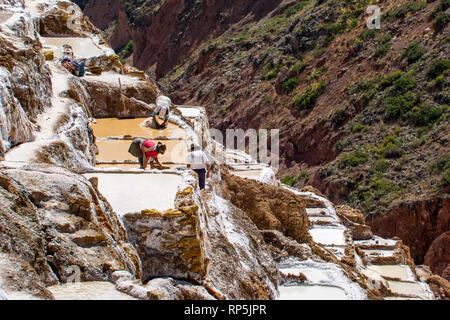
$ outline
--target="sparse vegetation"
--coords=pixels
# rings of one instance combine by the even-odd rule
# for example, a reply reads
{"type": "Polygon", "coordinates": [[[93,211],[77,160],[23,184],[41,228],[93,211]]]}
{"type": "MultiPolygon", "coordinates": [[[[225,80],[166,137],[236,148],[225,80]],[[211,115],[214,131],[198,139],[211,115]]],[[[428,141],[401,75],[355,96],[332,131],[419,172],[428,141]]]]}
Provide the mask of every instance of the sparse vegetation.
{"type": "Polygon", "coordinates": [[[300,79],[297,77],[293,77],[295,78],[291,78],[283,82],[281,86],[284,93],[289,93],[295,89],[300,83],[300,79]]]}
{"type": "Polygon", "coordinates": [[[292,186],[294,185],[301,180],[302,180],[306,183],[309,181],[310,177],[307,171],[303,171],[297,176],[289,175],[282,179],[282,183],[288,185],[288,186],[292,186]]]}
{"type": "Polygon", "coordinates": [[[388,20],[398,19],[400,18],[404,18],[410,13],[414,13],[421,10],[426,7],[427,3],[425,2],[407,2],[403,4],[392,9],[388,11],[386,16],[388,20]]]}
{"type": "Polygon", "coordinates": [[[319,83],[313,86],[308,87],[304,92],[296,96],[292,102],[292,105],[297,108],[297,109],[302,110],[308,109],[314,107],[318,98],[323,91],[325,87],[324,81],[319,83]]]}
{"type": "Polygon", "coordinates": [[[369,158],[369,154],[363,151],[359,150],[349,154],[345,154],[340,160],[338,166],[342,169],[349,167],[356,167],[367,162],[369,158]]]}
{"type": "Polygon", "coordinates": [[[412,64],[413,63],[420,59],[427,51],[424,47],[421,46],[418,42],[414,41],[403,51],[402,55],[403,57],[407,57],[408,61],[408,63],[412,64]]]}

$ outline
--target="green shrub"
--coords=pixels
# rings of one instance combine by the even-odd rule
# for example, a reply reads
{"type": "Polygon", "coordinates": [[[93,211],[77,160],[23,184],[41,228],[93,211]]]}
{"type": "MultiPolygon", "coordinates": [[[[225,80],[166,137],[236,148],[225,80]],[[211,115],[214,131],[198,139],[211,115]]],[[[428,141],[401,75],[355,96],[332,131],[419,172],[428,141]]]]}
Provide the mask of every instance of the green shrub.
{"type": "Polygon", "coordinates": [[[341,140],[343,141],[338,141],[335,145],[336,150],[339,154],[340,153],[349,145],[349,141],[347,140],[341,140]]]}
{"type": "Polygon", "coordinates": [[[334,114],[332,118],[332,122],[336,128],[340,126],[344,123],[347,118],[347,113],[346,109],[338,109],[334,114]]]}
{"type": "Polygon", "coordinates": [[[350,166],[352,167],[356,167],[367,162],[369,158],[369,154],[365,152],[359,150],[349,154],[345,154],[341,159],[338,164],[339,168],[343,169],[350,166]]]}
{"type": "Polygon", "coordinates": [[[367,128],[366,126],[359,122],[358,122],[354,124],[353,124],[351,128],[351,131],[354,133],[360,132],[364,132],[367,128]]]}
{"type": "Polygon", "coordinates": [[[427,3],[425,2],[408,2],[406,3],[401,5],[388,11],[387,16],[388,20],[403,18],[409,13],[414,13],[421,10],[426,7],[427,3]]]}
{"type": "Polygon", "coordinates": [[[450,68],[450,60],[446,59],[437,59],[432,61],[430,66],[427,71],[427,76],[432,79],[434,79],[439,76],[450,68]]]}
{"type": "Polygon", "coordinates": [[[298,180],[293,176],[290,175],[286,176],[286,177],[282,179],[282,183],[289,186],[293,186],[298,180]]]}
{"type": "Polygon", "coordinates": [[[437,78],[432,81],[431,86],[438,89],[442,90],[446,87],[448,87],[448,82],[445,76],[443,75],[439,75],[437,78]]]}
{"type": "Polygon", "coordinates": [[[376,29],[364,29],[360,34],[361,39],[363,39],[365,41],[369,41],[371,39],[375,38],[376,34],[376,29]]]}
{"type": "Polygon", "coordinates": [[[391,41],[393,37],[390,33],[388,33],[384,35],[380,38],[379,42],[382,44],[385,44],[391,41]]]}
{"type": "Polygon", "coordinates": [[[440,31],[444,29],[450,20],[448,16],[445,12],[439,12],[436,17],[433,21],[433,26],[436,31],[440,31]]]}
{"type": "Polygon", "coordinates": [[[290,72],[291,72],[298,76],[299,75],[303,72],[306,67],[306,63],[302,61],[298,61],[290,68],[290,72]]]}
{"type": "Polygon", "coordinates": [[[443,174],[442,179],[441,181],[443,186],[447,186],[450,185],[450,169],[447,169],[443,174]]]}
{"type": "Polygon", "coordinates": [[[288,93],[295,89],[300,83],[300,79],[297,77],[293,78],[291,78],[285,81],[281,84],[282,91],[286,93],[288,93]]]}
{"type": "Polygon", "coordinates": [[[379,43],[379,45],[376,50],[374,55],[376,59],[377,58],[380,58],[386,55],[388,51],[389,51],[391,47],[391,43],[390,42],[393,36],[390,34],[388,33],[386,34],[380,38],[379,43]]]}
{"type": "Polygon", "coordinates": [[[377,150],[377,153],[385,158],[391,159],[395,158],[399,158],[403,155],[403,151],[401,148],[401,143],[395,135],[389,135],[383,139],[381,147],[377,150]]]}
{"type": "Polygon", "coordinates": [[[440,2],[435,8],[432,12],[429,17],[429,21],[431,21],[435,19],[439,13],[444,12],[450,7],[450,0],[440,0],[440,2]]]}
{"type": "Polygon", "coordinates": [[[442,115],[444,113],[444,109],[440,106],[429,103],[423,103],[422,105],[414,107],[409,114],[409,117],[412,123],[417,126],[421,126],[430,125],[437,121],[442,115]]]}
{"type": "Polygon", "coordinates": [[[378,46],[375,52],[374,57],[376,58],[380,58],[386,55],[389,50],[390,50],[391,46],[391,44],[390,43],[386,43],[378,46]]]}
{"type": "Polygon", "coordinates": [[[403,150],[397,145],[390,143],[384,149],[384,150],[383,154],[385,158],[391,159],[400,158],[403,154],[403,150]]]}
{"type": "Polygon", "coordinates": [[[415,80],[412,78],[408,76],[404,76],[406,77],[401,77],[394,81],[393,82],[393,89],[395,92],[395,94],[402,94],[406,93],[414,88],[415,84],[415,80]]]}
{"type": "Polygon", "coordinates": [[[281,70],[283,66],[282,64],[279,64],[265,74],[264,75],[264,79],[267,80],[271,80],[276,78],[281,70]]]}
{"type": "Polygon", "coordinates": [[[119,51],[118,55],[122,64],[126,63],[125,62],[125,59],[129,57],[133,51],[133,41],[131,40],[119,51]]]}
{"type": "Polygon", "coordinates": [[[324,82],[320,82],[320,83],[314,86],[311,86],[306,89],[306,91],[298,95],[293,99],[292,104],[292,105],[300,110],[308,109],[314,107],[316,103],[318,98],[323,91],[325,87],[325,86],[324,82]]]}
{"type": "Polygon", "coordinates": [[[309,2],[310,1],[301,1],[296,3],[290,7],[285,11],[285,15],[288,17],[294,15],[302,10],[309,2]]]}
{"type": "Polygon", "coordinates": [[[383,159],[379,159],[376,163],[375,168],[376,171],[381,173],[386,172],[386,171],[389,167],[389,162],[383,159]]]}
{"type": "Polygon", "coordinates": [[[431,168],[431,172],[434,173],[439,173],[444,171],[448,169],[450,169],[450,153],[449,153],[439,157],[432,165],[431,168]]]}
{"type": "Polygon", "coordinates": [[[408,61],[410,64],[415,62],[421,58],[427,51],[424,47],[421,46],[418,42],[414,41],[403,51],[402,55],[403,57],[407,57],[408,61]]]}
{"type": "Polygon", "coordinates": [[[374,181],[371,185],[371,189],[375,190],[374,191],[375,198],[381,198],[389,194],[400,190],[399,186],[395,183],[389,180],[385,179],[381,179],[374,181]]]}
{"type": "Polygon", "coordinates": [[[391,97],[385,99],[385,114],[388,119],[396,119],[400,117],[400,115],[405,114],[412,108],[415,99],[414,95],[410,92],[403,95],[391,97]]]}

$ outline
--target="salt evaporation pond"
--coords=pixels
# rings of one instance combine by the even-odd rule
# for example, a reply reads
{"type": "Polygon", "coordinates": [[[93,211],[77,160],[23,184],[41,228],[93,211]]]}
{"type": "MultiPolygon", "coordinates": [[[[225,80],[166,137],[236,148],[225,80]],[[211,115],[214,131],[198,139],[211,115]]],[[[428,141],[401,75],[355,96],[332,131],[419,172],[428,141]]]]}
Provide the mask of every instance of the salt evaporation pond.
{"type": "Polygon", "coordinates": [[[71,46],[74,53],[75,58],[80,59],[87,59],[92,57],[104,55],[105,53],[95,44],[91,38],[71,37],[41,37],[40,39],[44,49],[49,49],[53,50],[56,58],[62,58],[62,46],[66,44],[71,46]]]}
{"type": "Polygon", "coordinates": [[[98,138],[129,136],[144,137],[148,138],[165,137],[175,139],[185,138],[186,134],[186,131],[174,124],[169,123],[165,129],[159,130],[146,127],[141,124],[148,118],[121,119],[113,118],[105,118],[103,119],[96,119],[96,123],[91,124],[95,136],[98,138]]]}
{"type": "Polygon", "coordinates": [[[344,234],[344,230],[342,229],[324,228],[314,228],[309,230],[309,232],[313,238],[314,242],[325,245],[344,245],[346,244],[344,234]]]}
{"type": "Polygon", "coordinates": [[[257,180],[260,178],[262,171],[263,170],[250,170],[248,171],[237,171],[231,172],[235,175],[246,178],[257,180]]]}
{"type": "Polygon", "coordinates": [[[145,209],[155,209],[159,211],[163,211],[173,208],[178,187],[182,181],[182,177],[175,174],[162,174],[144,173],[140,174],[122,173],[89,173],[84,175],[88,178],[95,177],[99,178],[98,187],[100,191],[107,199],[116,213],[120,216],[129,213],[140,212],[145,209]]]}
{"type": "Polygon", "coordinates": [[[201,114],[200,110],[196,108],[188,108],[178,107],[178,109],[182,114],[184,117],[191,118],[199,117],[201,114]]]}
{"type": "Polygon", "coordinates": [[[279,289],[280,297],[279,295],[279,300],[348,300],[344,290],[333,286],[313,285],[309,286],[305,285],[294,285],[292,286],[280,286],[279,289]]]}
{"type": "MultiPolygon", "coordinates": [[[[132,140],[99,140],[95,142],[98,147],[99,153],[96,158],[98,162],[111,162],[116,161],[120,162],[127,161],[137,161],[137,158],[132,155],[128,152],[132,140]]],[[[187,144],[182,140],[153,140],[155,143],[160,142],[166,145],[167,149],[165,155],[158,155],[158,159],[162,164],[162,162],[185,163],[187,155],[187,144]]]]}
{"type": "Polygon", "coordinates": [[[83,282],[81,283],[76,283],[52,286],[47,288],[51,291],[54,296],[56,300],[139,300],[135,298],[119,291],[115,287],[112,283],[108,282],[83,282]]]}
{"type": "Polygon", "coordinates": [[[426,299],[428,299],[427,295],[423,289],[419,284],[415,282],[411,282],[393,281],[388,280],[388,284],[390,289],[394,292],[400,294],[417,296],[426,299]]]}
{"type": "Polygon", "coordinates": [[[410,280],[414,280],[412,276],[412,273],[407,265],[371,265],[367,268],[373,270],[379,273],[383,276],[391,278],[395,278],[406,281],[410,280]]]}

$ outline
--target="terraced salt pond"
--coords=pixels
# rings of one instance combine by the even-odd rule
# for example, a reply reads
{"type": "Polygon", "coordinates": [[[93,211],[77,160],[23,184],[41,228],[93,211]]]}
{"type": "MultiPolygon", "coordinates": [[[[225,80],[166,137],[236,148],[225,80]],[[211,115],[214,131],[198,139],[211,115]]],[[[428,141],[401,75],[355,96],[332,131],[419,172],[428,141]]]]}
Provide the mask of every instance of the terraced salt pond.
{"type": "Polygon", "coordinates": [[[98,177],[98,187],[100,191],[107,199],[116,213],[120,216],[129,213],[140,212],[145,209],[154,209],[162,211],[174,208],[174,203],[178,187],[182,181],[182,176],[175,174],[143,173],[116,173],[99,172],[95,173],[88,173],[83,176],[89,179],[93,177],[98,177]]]}
{"type": "MultiPolygon", "coordinates": [[[[100,140],[95,143],[99,149],[99,153],[96,158],[98,162],[111,162],[116,161],[120,162],[127,161],[137,161],[137,158],[132,155],[128,152],[132,140],[100,140]]],[[[187,146],[185,142],[181,140],[153,140],[155,143],[160,142],[167,146],[167,152],[163,155],[158,155],[159,162],[185,163],[187,155],[187,146]]]]}
{"type": "Polygon", "coordinates": [[[138,159],[128,152],[133,137],[140,137],[149,139],[155,142],[161,142],[167,146],[166,154],[158,156],[159,161],[165,165],[170,167],[179,166],[184,166],[187,155],[187,144],[183,139],[187,135],[185,130],[170,122],[165,129],[159,130],[146,127],[143,125],[147,118],[125,119],[107,118],[105,119],[98,119],[91,126],[97,139],[96,144],[100,152],[96,157],[97,162],[100,163],[97,167],[101,168],[112,167],[116,167],[126,169],[139,168],[138,159]],[[157,140],[156,138],[163,138],[166,140],[157,140]]]}
{"type": "Polygon", "coordinates": [[[345,240],[344,231],[343,229],[325,228],[314,228],[309,230],[310,233],[314,241],[320,244],[325,245],[345,246],[346,244],[345,240]]]}
{"type": "Polygon", "coordinates": [[[316,285],[309,286],[305,285],[294,285],[292,286],[280,286],[279,291],[280,293],[279,300],[348,300],[344,290],[337,287],[330,286],[316,285]]]}
{"type": "Polygon", "coordinates": [[[44,50],[48,49],[53,51],[56,58],[61,59],[62,57],[62,46],[66,44],[71,46],[73,50],[74,54],[77,59],[86,59],[97,56],[103,55],[106,53],[97,46],[91,38],[71,37],[41,37],[40,39],[44,50]]]}
{"type": "Polygon", "coordinates": [[[367,267],[369,269],[377,272],[381,275],[385,277],[399,279],[404,281],[413,280],[414,280],[414,277],[411,270],[410,270],[409,266],[405,265],[372,265],[367,267]]]}
{"type": "Polygon", "coordinates": [[[104,119],[97,119],[95,125],[94,122],[91,126],[94,131],[95,136],[98,138],[129,136],[155,138],[164,136],[164,137],[172,139],[183,139],[186,135],[186,131],[172,123],[168,123],[167,128],[160,130],[144,127],[143,124],[147,118],[124,119],[110,118],[106,118],[104,119]]]}
{"type": "Polygon", "coordinates": [[[252,179],[256,180],[261,176],[262,170],[250,170],[248,171],[234,171],[233,174],[234,174],[241,177],[252,179]]]}
{"type": "Polygon", "coordinates": [[[52,286],[47,288],[51,291],[54,296],[56,300],[138,300],[133,297],[119,291],[115,287],[112,283],[108,282],[83,282],[81,283],[76,283],[52,286]]]}

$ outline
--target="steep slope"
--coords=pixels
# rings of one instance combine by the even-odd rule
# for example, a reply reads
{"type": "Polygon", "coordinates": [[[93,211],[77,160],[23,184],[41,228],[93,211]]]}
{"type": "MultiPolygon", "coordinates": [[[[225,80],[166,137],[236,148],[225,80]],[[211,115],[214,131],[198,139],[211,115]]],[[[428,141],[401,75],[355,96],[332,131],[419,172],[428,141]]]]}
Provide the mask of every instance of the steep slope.
{"type": "MultiPolygon", "coordinates": [[[[281,164],[279,175],[285,183],[299,187],[312,184],[333,201],[348,204],[359,209],[366,215],[378,234],[400,236],[411,248],[417,263],[421,263],[431,243],[442,231],[434,231],[414,245],[408,230],[415,230],[418,220],[400,217],[397,213],[408,208],[406,216],[412,215],[415,208],[427,206],[408,203],[439,203],[429,215],[450,214],[447,208],[449,185],[449,72],[449,4],[447,0],[426,1],[378,1],[382,13],[381,30],[368,30],[366,23],[371,15],[365,12],[372,1],[329,1],[246,2],[265,10],[240,10],[237,3],[228,8],[231,19],[217,25],[204,17],[202,9],[206,6],[210,14],[222,16],[223,10],[214,6],[221,2],[186,2],[178,8],[169,1],[149,2],[129,1],[113,7],[119,7],[117,31],[112,34],[113,43],[125,29],[131,32],[115,45],[121,49],[129,40],[133,41],[133,62],[157,78],[160,85],[177,103],[206,105],[211,126],[224,131],[230,128],[280,128],[281,164]],[[164,28],[161,38],[150,32],[141,40],[142,24],[149,24],[146,30],[164,28]],[[409,226],[405,231],[387,226],[392,224],[376,221],[382,215],[382,221],[391,220],[409,226]],[[159,48],[171,40],[176,53],[170,49],[161,56],[159,48]]],[[[88,1],[85,11],[95,19],[97,13],[88,9],[100,6],[99,1],[88,1]]],[[[432,219],[428,219],[426,229],[441,230],[432,219]]],[[[425,209],[419,214],[428,214],[425,209]]]]}
{"type": "MultiPolygon", "coordinates": [[[[226,148],[211,138],[205,109],[197,106],[172,106],[169,128],[162,130],[152,129],[150,118],[159,89],[140,71],[122,64],[84,16],[78,16],[78,23],[72,24],[73,12],[80,12],[70,1],[59,0],[18,1],[1,4],[2,15],[7,17],[0,25],[0,34],[15,43],[34,41],[38,49],[32,53],[49,69],[49,104],[30,118],[38,124],[30,140],[10,148],[0,166],[0,299],[160,299],[410,299],[449,299],[450,293],[448,281],[413,263],[408,249],[399,238],[385,239],[374,236],[360,211],[345,206],[336,206],[317,190],[310,187],[301,190],[279,185],[272,168],[258,162],[242,151],[226,148]],[[136,136],[167,143],[167,156],[173,166],[165,169],[141,170],[128,156],[129,141],[136,136]],[[178,146],[184,150],[192,143],[203,146],[210,163],[206,189],[199,191],[197,174],[185,167],[186,154],[177,152],[178,146]],[[75,77],[61,66],[61,46],[71,43],[76,57],[86,62],[87,72],[84,78],[75,77]],[[112,146],[115,151],[100,164],[106,145],[112,146]],[[220,158],[237,160],[231,165],[221,165],[220,158]],[[97,116],[114,119],[92,119],[97,116]]],[[[0,107],[4,112],[10,108],[7,97],[13,96],[14,88],[6,79],[5,91],[1,92],[0,107]]],[[[20,84],[31,87],[37,69],[24,68],[25,76],[20,84]]],[[[24,62],[12,52],[6,52],[6,60],[24,62]]],[[[445,243],[445,238],[438,238],[434,252],[439,252],[439,243],[445,243]]],[[[436,262],[436,254],[429,254],[426,259],[436,262]]]]}

